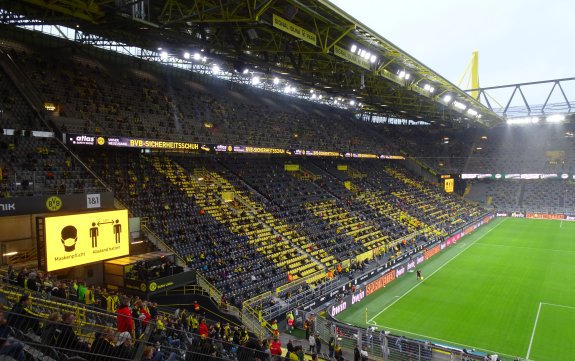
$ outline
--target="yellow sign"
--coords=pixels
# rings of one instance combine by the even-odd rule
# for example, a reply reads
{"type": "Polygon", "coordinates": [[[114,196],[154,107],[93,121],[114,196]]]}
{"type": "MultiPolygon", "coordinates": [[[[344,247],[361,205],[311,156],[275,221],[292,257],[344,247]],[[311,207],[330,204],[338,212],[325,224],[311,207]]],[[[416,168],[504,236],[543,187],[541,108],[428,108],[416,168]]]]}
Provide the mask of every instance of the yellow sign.
{"type": "Polygon", "coordinates": [[[46,263],[47,271],[52,271],[104,260],[129,254],[129,239],[128,216],[127,210],[114,210],[116,211],[97,212],[45,218],[46,250],[46,263]]]}
{"type": "Polygon", "coordinates": [[[337,170],[342,171],[346,171],[348,170],[348,166],[346,165],[337,165],[337,170]]]}
{"type": "Polygon", "coordinates": [[[48,198],[46,202],[46,208],[49,210],[54,212],[59,210],[62,206],[62,199],[57,196],[52,196],[48,198]]]}
{"type": "Polygon", "coordinates": [[[444,179],[444,186],[445,192],[449,193],[453,193],[454,191],[454,183],[455,183],[453,178],[449,178],[451,179],[444,179]]]}
{"type": "Polygon", "coordinates": [[[147,140],[137,139],[129,139],[129,147],[147,148],[170,149],[193,150],[200,150],[200,145],[196,143],[181,142],[165,141],[147,140]]]}
{"type": "Polygon", "coordinates": [[[357,65],[365,69],[370,70],[370,64],[369,60],[366,59],[343,48],[336,45],[334,45],[334,55],[335,55],[341,58],[357,65]]]}
{"type": "Polygon", "coordinates": [[[223,191],[222,194],[222,199],[226,202],[233,202],[235,197],[235,193],[232,191],[223,191]]]}
{"type": "Polygon", "coordinates": [[[297,164],[284,164],[284,170],[287,171],[298,171],[300,168],[301,167],[297,164]]]}
{"type": "Polygon", "coordinates": [[[317,45],[317,38],[315,34],[275,14],[273,14],[273,26],[276,28],[304,41],[315,46],[317,45]]]}

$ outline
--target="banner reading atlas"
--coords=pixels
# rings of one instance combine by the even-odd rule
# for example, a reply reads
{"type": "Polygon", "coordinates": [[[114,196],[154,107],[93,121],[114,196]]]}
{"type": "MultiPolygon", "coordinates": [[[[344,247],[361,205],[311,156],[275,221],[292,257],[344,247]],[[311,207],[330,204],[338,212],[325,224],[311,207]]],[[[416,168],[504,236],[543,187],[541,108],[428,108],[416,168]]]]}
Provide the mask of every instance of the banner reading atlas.
{"type": "Polygon", "coordinates": [[[129,241],[128,214],[127,210],[117,210],[115,211],[97,212],[45,218],[46,264],[47,271],[52,271],[104,260],[129,254],[129,241]]]}

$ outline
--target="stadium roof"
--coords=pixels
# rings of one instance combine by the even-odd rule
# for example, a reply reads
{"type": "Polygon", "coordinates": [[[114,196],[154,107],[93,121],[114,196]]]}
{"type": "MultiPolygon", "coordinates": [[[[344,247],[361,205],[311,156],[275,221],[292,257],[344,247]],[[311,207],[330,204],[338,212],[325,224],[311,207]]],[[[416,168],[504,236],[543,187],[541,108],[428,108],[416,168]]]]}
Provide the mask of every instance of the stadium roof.
{"type": "Polygon", "coordinates": [[[7,11],[2,14],[1,23],[22,24],[29,22],[60,25],[82,29],[82,43],[95,45],[108,41],[119,42],[149,50],[168,49],[172,56],[183,56],[184,52],[200,51],[237,69],[245,67],[267,79],[278,75],[302,86],[320,90],[331,96],[347,98],[363,104],[362,112],[380,116],[430,122],[437,125],[478,124],[490,126],[503,122],[502,118],[432,70],[328,1],[324,0],[305,1],[301,0],[44,0],[0,0],[0,6],[7,11]]]}

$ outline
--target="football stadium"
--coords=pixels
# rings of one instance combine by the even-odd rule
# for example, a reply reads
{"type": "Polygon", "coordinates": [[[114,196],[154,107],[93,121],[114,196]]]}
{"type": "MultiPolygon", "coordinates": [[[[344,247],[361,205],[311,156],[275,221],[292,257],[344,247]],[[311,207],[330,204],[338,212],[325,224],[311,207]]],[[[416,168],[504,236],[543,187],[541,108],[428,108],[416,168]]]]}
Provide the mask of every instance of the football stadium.
{"type": "Polygon", "coordinates": [[[575,250],[575,118],[572,113],[571,78],[480,88],[476,52],[471,59],[469,90],[451,82],[328,0],[53,0],[0,0],[0,359],[30,361],[149,360],[157,361],[404,360],[570,361],[575,359],[575,267],[571,263],[575,250]],[[533,84],[551,88],[541,102],[529,104],[524,95],[533,84]],[[497,103],[491,93],[505,88],[513,95],[497,103]]]}

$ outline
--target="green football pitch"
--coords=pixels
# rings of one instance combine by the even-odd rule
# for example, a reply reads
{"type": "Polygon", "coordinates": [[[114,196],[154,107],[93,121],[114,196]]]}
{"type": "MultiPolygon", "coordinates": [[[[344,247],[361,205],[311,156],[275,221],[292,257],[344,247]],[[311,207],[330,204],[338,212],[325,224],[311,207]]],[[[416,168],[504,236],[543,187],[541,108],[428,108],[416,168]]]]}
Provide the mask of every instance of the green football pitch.
{"type": "Polygon", "coordinates": [[[414,271],[393,282],[337,316],[338,320],[364,327],[369,325],[414,339],[428,340],[443,344],[470,348],[500,355],[504,359],[520,358],[538,361],[575,361],[575,222],[564,221],[499,218],[461,239],[454,245],[420,265],[425,280],[417,281],[414,271]]]}

